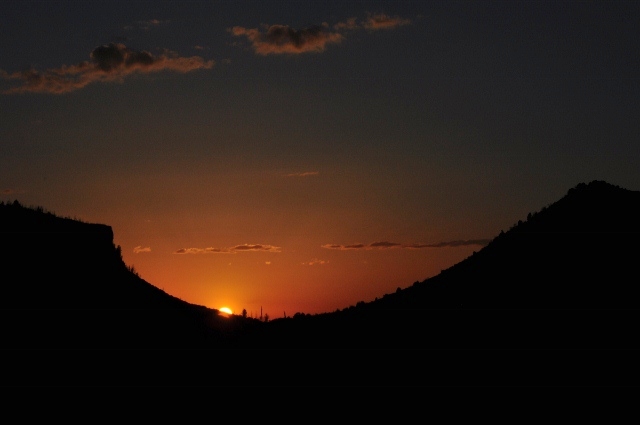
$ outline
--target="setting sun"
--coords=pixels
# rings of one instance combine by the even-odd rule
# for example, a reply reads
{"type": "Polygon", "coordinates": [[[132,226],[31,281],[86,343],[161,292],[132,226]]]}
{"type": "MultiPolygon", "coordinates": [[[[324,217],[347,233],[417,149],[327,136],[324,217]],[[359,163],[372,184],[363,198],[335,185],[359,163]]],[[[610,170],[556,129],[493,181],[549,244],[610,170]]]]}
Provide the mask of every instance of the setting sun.
{"type": "Polygon", "coordinates": [[[230,308],[226,307],[222,307],[218,310],[221,312],[227,314],[233,314],[233,312],[230,308]]]}

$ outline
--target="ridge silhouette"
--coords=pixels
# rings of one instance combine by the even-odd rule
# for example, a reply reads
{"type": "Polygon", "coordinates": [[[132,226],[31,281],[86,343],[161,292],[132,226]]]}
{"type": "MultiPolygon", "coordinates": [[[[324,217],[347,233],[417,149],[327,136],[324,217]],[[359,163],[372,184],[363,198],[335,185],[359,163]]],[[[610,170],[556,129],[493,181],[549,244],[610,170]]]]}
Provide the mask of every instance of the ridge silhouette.
{"type": "Polygon", "coordinates": [[[2,347],[38,349],[79,348],[85,349],[128,348],[215,347],[234,338],[244,326],[249,326],[251,321],[220,317],[217,310],[188,303],[168,294],[139,277],[122,259],[120,247],[114,245],[112,227],[57,216],[40,208],[27,208],[16,202],[0,205],[0,254],[6,267],[12,270],[11,279],[5,279],[0,300],[2,347]]]}
{"type": "Polygon", "coordinates": [[[273,333],[264,335],[259,344],[314,348],[324,347],[429,349],[434,347],[463,349],[492,348],[600,348],[640,346],[626,334],[628,322],[636,324],[640,302],[640,286],[636,283],[638,248],[628,242],[640,235],[640,192],[627,190],[600,180],[571,188],[563,198],[520,221],[507,231],[500,234],[478,252],[433,277],[370,302],[363,302],[338,312],[299,319],[277,319],[272,322],[273,333]]]}
{"type": "MultiPolygon", "coordinates": [[[[474,254],[433,277],[370,301],[329,313],[313,315],[298,314],[266,323],[238,316],[222,319],[216,310],[184,302],[147,283],[123,262],[109,226],[58,217],[39,208],[26,208],[16,202],[0,205],[0,252],[5,271],[0,308],[1,351],[6,354],[55,349],[77,356],[78,350],[119,350],[119,364],[130,362],[137,351],[181,350],[197,357],[196,366],[208,362],[211,352],[221,361],[241,367],[225,369],[246,378],[253,375],[277,379],[299,380],[289,362],[302,353],[322,353],[323,361],[306,370],[308,379],[323,383],[345,372],[370,385],[382,379],[395,380],[404,373],[436,383],[570,385],[636,385],[640,376],[631,369],[640,344],[635,336],[640,319],[640,289],[636,279],[638,250],[633,242],[640,233],[640,194],[599,180],[573,186],[562,199],[528,215],[474,254]],[[376,375],[362,365],[363,356],[376,359],[376,375]],[[268,371],[246,353],[271,361],[268,371]],[[441,373],[426,365],[443,365],[441,373]]],[[[155,369],[147,368],[145,378],[153,383],[155,369]]],[[[181,373],[164,370],[164,377],[181,378],[181,373]]],[[[50,377],[51,370],[42,366],[36,373],[50,377]]],[[[112,378],[103,374],[102,381],[112,378]]]]}

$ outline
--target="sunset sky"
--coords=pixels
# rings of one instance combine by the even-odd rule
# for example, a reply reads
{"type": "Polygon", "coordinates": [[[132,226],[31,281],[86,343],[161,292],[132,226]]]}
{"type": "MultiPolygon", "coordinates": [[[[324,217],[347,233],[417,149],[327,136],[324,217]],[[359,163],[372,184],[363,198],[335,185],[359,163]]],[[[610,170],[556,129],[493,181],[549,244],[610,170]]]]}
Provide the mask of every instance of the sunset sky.
{"type": "Polygon", "coordinates": [[[526,216],[555,201],[578,183],[599,180],[640,191],[640,1],[267,1],[41,1],[7,0],[0,2],[0,200],[41,207],[58,215],[111,225],[124,258],[146,281],[188,302],[258,316],[261,310],[274,319],[284,314],[332,312],[407,287],[457,263],[526,216]]]}

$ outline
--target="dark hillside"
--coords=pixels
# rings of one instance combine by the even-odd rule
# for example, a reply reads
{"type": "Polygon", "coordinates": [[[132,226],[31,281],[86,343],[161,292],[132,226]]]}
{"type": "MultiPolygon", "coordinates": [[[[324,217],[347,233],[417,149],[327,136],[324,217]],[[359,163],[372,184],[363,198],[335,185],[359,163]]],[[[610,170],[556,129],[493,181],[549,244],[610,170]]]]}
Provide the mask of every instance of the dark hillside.
{"type": "Polygon", "coordinates": [[[640,286],[637,281],[637,260],[640,250],[634,242],[640,234],[640,192],[627,190],[598,180],[587,184],[581,184],[570,190],[563,198],[520,221],[509,230],[502,233],[476,254],[433,277],[379,303],[379,308],[395,308],[530,309],[634,309],[640,307],[640,286]]]}
{"type": "Polygon", "coordinates": [[[12,348],[137,348],[218,346],[234,338],[241,325],[237,319],[218,317],[218,311],[187,303],[166,293],[145,281],[123,263],[120,248],[114,245],[112,229],[108,226],[59,217],[40,208],[26,208],[15,202],[0,205],[0,255],[3,273],[0,302],[2,325],[0,345],[12,348]]]}
{"type": "Polygon", "coordinates": [[[347,349],[390,350],[451,350],[455,353],[494,350],[569,350],[589,349],[602,354],[614,350],[638,350],[640,343],[634,336],[640,321],[640,288],[637,277],[637,259],[640,253],[634,241],[640,234],[640,192],[627,190],[598,180],[569,190],[566,196],[516,224],[478,252],[434,277],[378,299],[331,314],[274,320],[266,334],[255,335],[263,346],[347,349]]]}

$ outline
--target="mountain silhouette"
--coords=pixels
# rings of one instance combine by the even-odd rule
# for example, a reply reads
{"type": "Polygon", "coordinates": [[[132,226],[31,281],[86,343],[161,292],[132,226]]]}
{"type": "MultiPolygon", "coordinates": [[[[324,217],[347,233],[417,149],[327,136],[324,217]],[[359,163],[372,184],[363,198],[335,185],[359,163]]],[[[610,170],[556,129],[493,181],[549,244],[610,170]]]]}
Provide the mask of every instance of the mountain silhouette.
{"type": "Polygon", "coordinates": [[[160,348],[215,346],[232,340],[242,329],[239,319],[219,317],[219,311],[186,302],[168,294],[140,278],[132,268],[126,266],[121,257],[121,248],[113,243],[113,232],[110,226],[60,217],[39,208],[26,208],[16,202],[0,205],[0,254],[3,260],[5,276],[0,303],[3,325],[1,334],[4,347],[40,349],[160,348]]]}
{"type": "Polygon", "coordinates": [[[542,346],[572,348],[585,345],[596,347],[611,339],[615,331],[596,337],[598,325],[581,334],[581,326],[562,334],[559,330],[565,324],[581,318],[587,323],[599,319],[603,323],[615,316],[625,323],[625,315],[635,314],[640,307],[640,287],[635,283],[637,250],[630,244],[640,232],[640,192],[627,190],[601,181],[594,181],[571,188],[563,198],[520,221],[507,231],[503,231],[486,246],[466,259],[431,278],[367,303],[363,302],[338,312],[310,317],[274,320],[271,327],[278,330],[277,336],[267,335],[261,343],[266,345],[271,341],[292,346],[317,347],[321,346],[382,348],[391,346],[413,348],[446,347],[467,348],[512,346],[522,348],[542,346]],[[296,339],[287,338],[289,334],[299,335],[296,339]]]}
{"type": "MultiPolygon", "coordinates": [[[[2,314],[2,352],[16,355],[37,350],[64,350],[66,363],[86,358],[88,348],[117,357],[116,365],[129,364],[137,357],[146,382],[158,382],[158,376],[179,380],[190,374],[281,382],[328,383],[347,375],[360,384],[401,383],[406,378],[417,384],[460,385],[636,385],[640,375],[632,370],[640,344],[635,336],[640,319],[640,290],[636,281],[638,250],[633,242],[640,233],[640,194],[599,180],[572,187],[562,199],[524,217],[473,255],[433,277],[375,299],[329,313],[313,315],[300,314],[266,323],[237,316],[221,318],[218,311],[184,302],[151,285],[125,265],[108,226],[59,217],[45,211],[21,206],[18,202],[0,205],[0,250],[5,266],[0,310],[2,314]],[[185,369],[163,368],[159,376],[146,359],[159,356],[168,362],[186,355],[192,356],[189,362],[179,361],[185,369]],[[212,363],[225,366],[212,370],[202,365],[212,363]]],[[[62,377],[44,365],[28,376],[62,377]]],[[[99,377],[99,382],[111,382],[120,369],[108,368],[99,377]]],[[[45,365],[60,357],[45,357],[45,365]]]]}
{"type": "Polygon", "coordinates": [[[415,307],[489,309],[626,309],[640,307],[640,288],[633,284],[632,276],[636,273],[637,250],[629,244],[640,234],[640,192],[634,192],[600,181],[594,181],[588,184],[581,184],[570,190],[562,199],[519,222],[507,232],[503,232],[480,251],[431,279],[417,284],[380,302],[385,308],[410,308],[415,307]]]}

